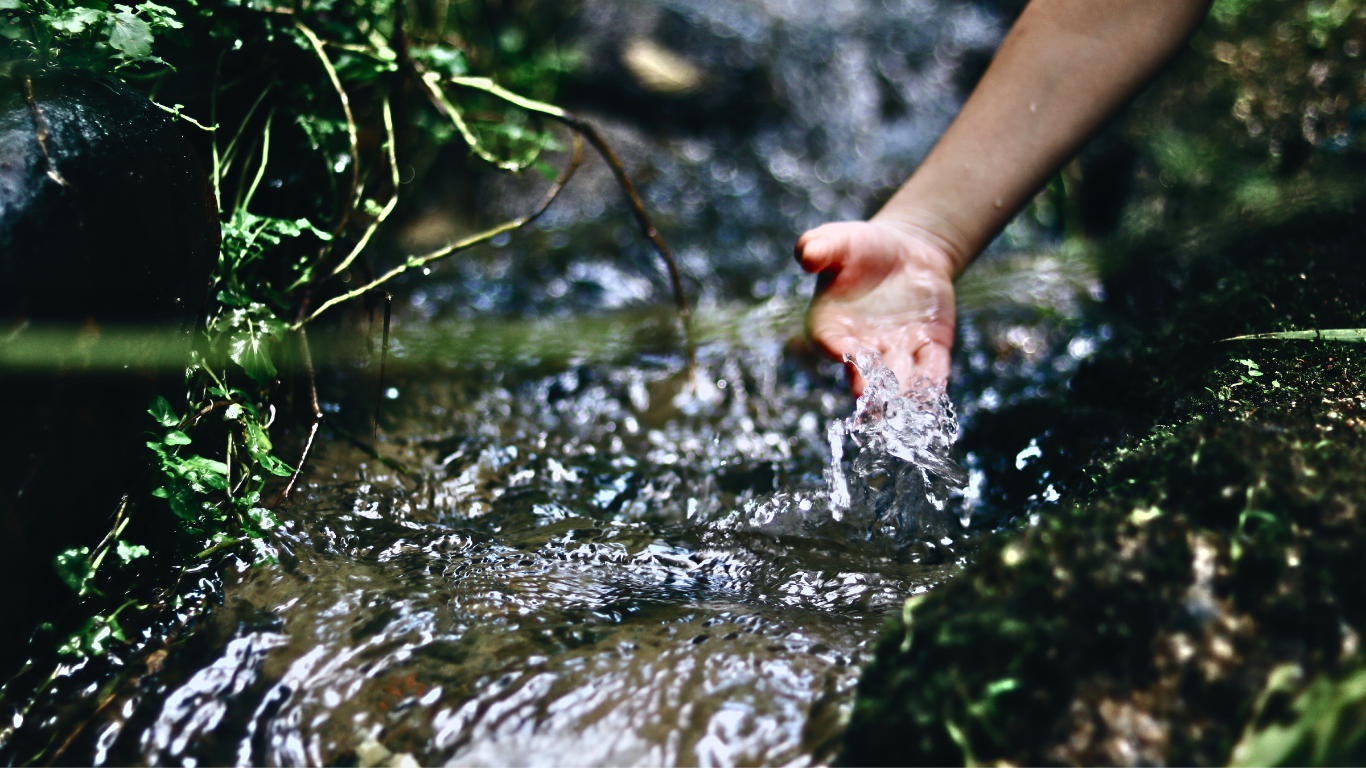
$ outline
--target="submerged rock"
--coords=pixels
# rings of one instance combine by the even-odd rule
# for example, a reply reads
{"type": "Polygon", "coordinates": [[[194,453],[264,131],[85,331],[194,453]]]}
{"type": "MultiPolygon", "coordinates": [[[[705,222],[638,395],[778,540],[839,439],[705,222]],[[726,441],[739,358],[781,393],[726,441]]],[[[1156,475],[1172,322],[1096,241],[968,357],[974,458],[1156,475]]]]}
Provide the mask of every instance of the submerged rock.
{"type": "Polygon", "coordinates": [[[1350,212],[1309,216],[1249,236],[1191,244],[1156,255],[1144,248],[1111,269],[1107,289],[1120,334],[1077,374],[1071,394],[1053,403],[1053,429],[1040,450],[1056,478],[1071,478],[1062,498],[986,545],[975,563],[947,586],[908,602],[901,621],[885,635],[861,684],[842,759],[849,764],[1051,763],[1074,764],[1226,764],[1232,757],[1251,762],[1360,761],[1366,753],[1359,729],[1360,634],[1366,629],[1366,519],[1366,420],[1366,351],[1354,344],[1318,342],[1216,342],[1248,332],[1366,327],[1366,266],[1359,254],[1366,227],[1350,212]],[[1343,713],[1338,734],[1325,717],[1343,713]]]}

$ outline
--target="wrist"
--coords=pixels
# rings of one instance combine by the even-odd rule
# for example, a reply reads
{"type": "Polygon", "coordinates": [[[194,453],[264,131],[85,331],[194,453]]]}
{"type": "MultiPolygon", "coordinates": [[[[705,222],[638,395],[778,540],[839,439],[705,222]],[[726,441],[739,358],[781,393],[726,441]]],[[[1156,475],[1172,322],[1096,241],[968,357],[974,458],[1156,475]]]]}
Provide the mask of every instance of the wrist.
{"type": "MultiPolygon", "coordinates": [[[[894,209],[889,204],[869,219],[870,223],[885,227],[926,246],[944,259],[944,267],[950,280],[956,279],[964,270],[977,252],[949,219],[924,208],[900,206],[894,209]]],[[[923,247],[915,250],[924,251],[923,247]]]]}

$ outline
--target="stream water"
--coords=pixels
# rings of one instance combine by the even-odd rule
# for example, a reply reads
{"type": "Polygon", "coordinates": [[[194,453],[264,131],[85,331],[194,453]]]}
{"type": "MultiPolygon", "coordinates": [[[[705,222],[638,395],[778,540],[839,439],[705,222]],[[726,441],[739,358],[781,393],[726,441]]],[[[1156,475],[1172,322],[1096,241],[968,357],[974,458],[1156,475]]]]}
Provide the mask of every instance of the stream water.
{"type": "MultiPolygon", "coordinates": [[[[676,329],[661,275],[592,167],[534,231],[412,283],[399,311],[375,444],[382,462],[325,428],[309,477],[255,566],[230,558],[224,569],[189,575],[204,609],[184,640],[65,670],[55,693],[73,709],[103,702],[66,754],[101,764],[612,765],[820,764],[833,758],[868,646],[908,596],[934,588],[971,557],[974,540],[1055,497],[1043,476],[1027,500],[997,494],[1001,472],[1023,471],[1040,450],[1026,438],[951,457],[953,410],[932,392],[910,401],[874,385],[856,417],[837,363],[818,360],[798,343],[809,285],[787,255],[798,231],[826,219],[858,217],[923,155],[963,94],[957,73],[999,38],[1001,21],[988,7],[937,0],[875,3],[662,1],[612,26],[635,3],[585,2],[582,45],[611,52],[624,39],[662,29],[697,46],[695,55],[722,76],[726,67],[757,68],[769,79],[781,119],[725,133],[658,135],[600,115],[677,245],[698,295],[699,385],[691,388],[676,329]],[[111,694],[101,682],[124,664],[146,664],[150,673],[111,694]],[[832,448],[854,460],[831,466],[832,448]]],[[[1059,250],[1023,221],[960,287],[960,325],[952,399],[969,437],[984,414],[1065,390],[1070,373],[1107,335],[1086,312],[1100,293],[1086,254],[1059,250]]],[[[339,364],[323,374],[321,394],[331,422],[367,435],[377,387],[373,367],[339,364]]],[[[529,193],[516,180],[490,188],[490,206],[515,208],[529,193]]],[[[36,718],[24,728],[42,733],[62,718],[36,718]]],[[[414,223],[411,240],[437,225],[414,223]]]]}

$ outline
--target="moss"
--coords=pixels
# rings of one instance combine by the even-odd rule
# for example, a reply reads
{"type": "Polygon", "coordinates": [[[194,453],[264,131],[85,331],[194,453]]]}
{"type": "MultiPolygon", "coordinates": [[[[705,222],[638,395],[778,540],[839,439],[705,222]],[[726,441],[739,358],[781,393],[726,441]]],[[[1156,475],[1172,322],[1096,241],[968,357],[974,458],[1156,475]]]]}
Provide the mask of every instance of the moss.
{"type": "MultiPolygon", "coordinates": [[[[1359,511],[1366,502],[1366,349],[1352,344],[1217,342],[1230,336],[1257,331],[1366,326],[1366,268],[1359,251],[1366,229],[1351,212],[1303,216],[1285,225],[1221,242],[1192,242],[1160,252],[1143,249],[1110,264],[1108,305],[1120,330],[1115,342],[1077,375],[1071,394],[1053,404],[1056,420],[1048,448],[1060,474],[1074,478],[1062,502],[990,544],[959,578],[917,603],[883,638],[861,684],[842,760],[856,764],[989,762],[1090,764],[1133,763],[1224,764],[1247,727],[1250,740],[1275,723],[1297,722],[1328,705],[1267,711],[1265,698],[1272,671],[1291,665],[1298,675],[1278,677],[1286,702],[1324,680],[1352,679],[1357,638],[1366,626],[1366,523],[1359,511]]],[[[1361,747],[1344,744],[1335,759],[1362,760],[1361,747]]],[[[1301,749],[1291,760],[1317,754],[1301,749]]]]}

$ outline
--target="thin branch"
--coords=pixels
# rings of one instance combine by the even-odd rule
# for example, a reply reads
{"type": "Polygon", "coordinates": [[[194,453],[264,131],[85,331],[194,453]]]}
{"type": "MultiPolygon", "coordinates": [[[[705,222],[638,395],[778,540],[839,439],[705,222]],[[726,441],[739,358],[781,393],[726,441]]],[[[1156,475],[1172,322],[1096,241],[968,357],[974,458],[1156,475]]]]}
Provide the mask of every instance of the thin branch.
{"type": "Polygon", "coordinates": [[[220,552],[240,545],[252,541],[250,536],[225,541],[204,550],[195,555],[195,559],[204,559],[220,552]]]}
{"type": "MultiPolygon", "coordinates": [[[[216,216],[221,217],[222,210],[221,205],[220,185],[221,175],[221,164],[218,146],[218,135],[216,131],[211,138],[211,149],[213,172],[213,187],[216,216]]],[[[221,73],[221,65],[226,49],[217,57],[210,99],[210,120],[217,128],[217,98],[219,90],[219,80],[221,73]]]]}
{"type": "Polygon", "coordinates": [[[371,224],[352,250],[332,272],[334,276],[347,269],[367,245],[377,229],[387,218],[397,205],[399,195],[400,179],[399,170],[396,158],[396,147],[395,132],[389,98],[386,94],[383,100],[383,115],[387,138],[386,142],[387,158],[390,169],[390,178],[393,190],[390,199],[378,216],[371,224]]]}
{"type": "Polygon", "coordinates": [[[301,354],[303,360],[310,397],[311,421],[309,433],[304,445],[299,462],[287,485],[278,498],[276,504],[284,503],[290,497],[309,457],[324,414],[319,403],[312,359],[306,332],[301,323],[296,326],[301,354]]]}
{"type": "Polygon", "coordinates": [[[559,119],[584,135],[591,144],[609,165],[628,200],[639,228],[650,241],[665,263],[671,282],[678,314],[684,331],[690,377],[695,383],[697,366],[696,359],[696,344],[692,326],[691,314],[682,283],[681,273],[671,249],[651,220],[644,205],[619,158],[592,125],[567,113],[559,119]]]}
{"type": "Polygon", "coordinates": [[[490,229],[449,244],[423,256],[410,256],[405,262],[365,285],[324,302],[316,311],[294,324],[292,329],[301,329],[303,325],[313,320],[333,306],[358,297],[376,288],[410,269],[417,268],[526,225],[538,218],[556,198],[582,162],[582,142],[577,132],[574,137],[573,154],[570,162],[535,210],[529,215],[506,222],[490,229]]]}
{"type": "Polygon", "coordinates": [[[374,411],[372,437],[377,438],[378,434],[378,415],[383,401],[387,356],[387,352],[389,345],[391,327],[392,295],[386,292],[385,296],[382,346],[375,406],[374,411]]]}
{"type": "Polygon", "coordinates": [[[50,155],[48,145],[49,133],[44,111],[37,101],[35,96],[31,77],[26,74],[23,78],[26,102],[31,112],[35,131],[35,139],[44,157],[47,168],[46,175],[61,186],[66,187],[70,185],[56,169],[50,155]]]}
{"type": "Polygon", "coordinates": [[[229,144],[223,153],[222,166],[222,173],[226,171],[234,161],[237,144],[259,105],[274,86],[276,82],[272,82],[260,93],[246,114],[229,144]]]}
{"type": "MultiPolygon", "coordinates": [[[[478,90],[491,94],[529,111],[546,115],[558,120],[584,136],[609,166],[628,200],[639,228],[650,241],[665,263],[671,281],[678,313],[684,329],[690,373],[696,379],[696,352],[690,312],[676,260],[670,247],[654,225],[622,162],[593,125],[559,107],[526,98],[505,89],[487,78],[465,77],[446,77],[451,84],[478,90]]],[[[433,92],[442,93],[438,85],[442,79],[440,75],[428,72],[421,77],[423,81],[433,92]]],[[[440,98],[443,105],[448,103],[443,93],[440,98]]],[[[453,121],[456,113],[451,111],[453,121]]]]}
{"type": "Polygon", "coordinates": [[[256,174],[244,200],[241,204],[241,209],[246,210],[263,177],[269,159],[271,128],[275,112],[273,108],[267,118],[263,133],[262,158],[256,174]]]}
{"type": "Polygon", "coordinates": [[[206,126],[189,116],[180,111],[185,105],[178,104],[173,107],[168,107],[153,100],[148,101],[154,106],[160,109],[188,122],[204,131],[212,132],[216,131],[218,127],[216,124],[212,126],[206,126]]]}
{"type": "Polygon", "coordinates": [[[461,112],[447,97],[439,85],[440,77],[437,73],[424,73],[420,79],[430,95],[437,103],[440,109],[447,115],[472,151],[491,164],[501,169],[516,172],[523,170],[525,166],[513,160],[501,160],[484,146],[477,138],[464,120],[461,112]]]}
{"type": "Polygon", "coordinates": [[[295,18],[295,25],[308,39],[326,71],[341,103],[347,124],[350,158],[352,169],[351,189],[339,220],[333,231],[334,235],[340,233],[345,227],[357,202],[361,187],[360,174],[360,166],[357,128],[347,95],[333,66],[323,48],[323,43],[312,30],[295,18]]]}

